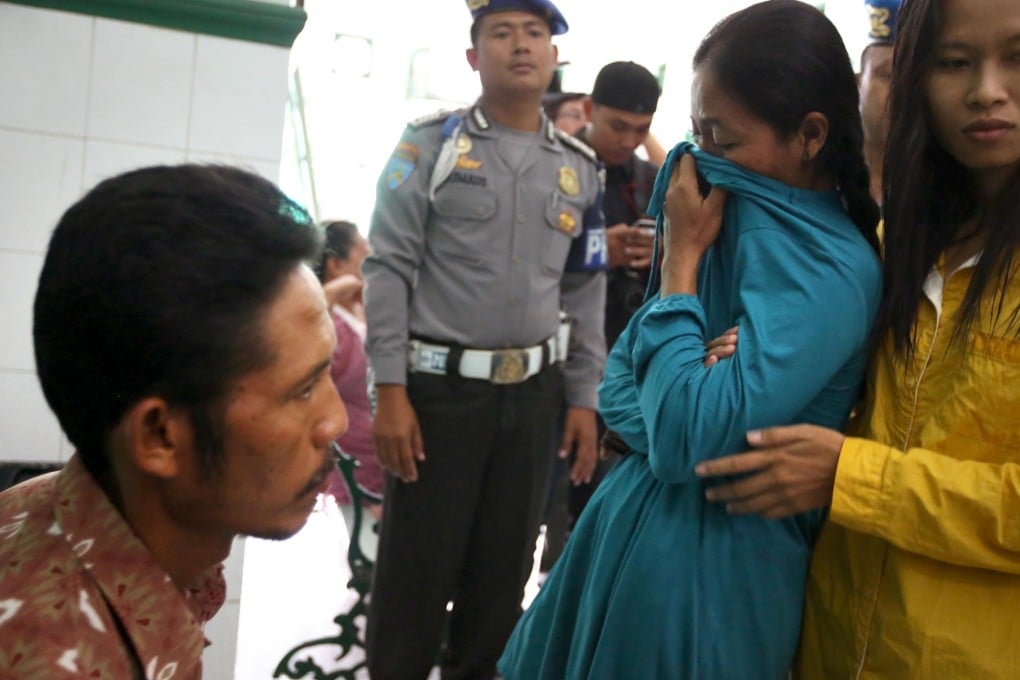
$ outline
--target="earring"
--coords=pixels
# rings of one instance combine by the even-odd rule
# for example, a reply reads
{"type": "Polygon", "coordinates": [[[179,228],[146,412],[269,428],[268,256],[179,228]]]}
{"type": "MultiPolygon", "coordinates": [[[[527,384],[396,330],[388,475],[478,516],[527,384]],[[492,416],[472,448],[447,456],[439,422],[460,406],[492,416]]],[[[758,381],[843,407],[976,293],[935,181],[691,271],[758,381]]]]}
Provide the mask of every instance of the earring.
{"type": "Polygon", "coordinates": [[[810,152],[807,148],[803,148],[802,159],[802,163],[806,163],[812,160],[810,152]]]}

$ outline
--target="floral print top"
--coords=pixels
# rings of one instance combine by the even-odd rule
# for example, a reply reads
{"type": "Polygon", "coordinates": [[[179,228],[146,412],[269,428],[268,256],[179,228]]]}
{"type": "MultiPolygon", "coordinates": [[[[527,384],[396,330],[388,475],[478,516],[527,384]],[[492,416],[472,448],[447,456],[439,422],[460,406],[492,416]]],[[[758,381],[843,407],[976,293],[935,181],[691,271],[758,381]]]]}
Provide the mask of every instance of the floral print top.
{"type": "Polygon", "coordinates": [[[22,680],[71,678],[173,680],[200,680],[201,660],[206,641],[201,627],[218,611],[226,596],[221,564],[207,570],[196,587],[181,591],[160,567],[75,454],[61,471],[37,477],[0,494],[0,641],[0,680],[15,678],[22,680]]]}

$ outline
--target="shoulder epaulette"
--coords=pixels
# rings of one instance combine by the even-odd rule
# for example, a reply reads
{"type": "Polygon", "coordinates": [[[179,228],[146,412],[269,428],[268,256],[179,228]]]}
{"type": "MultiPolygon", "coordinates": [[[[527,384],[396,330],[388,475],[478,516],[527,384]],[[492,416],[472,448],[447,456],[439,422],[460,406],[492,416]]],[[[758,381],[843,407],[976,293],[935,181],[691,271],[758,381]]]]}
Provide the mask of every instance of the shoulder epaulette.
{"type": "Polygon", "coordinates": [[[596,152],[584,142],[571,135],[566,133],[561,130],[557,129],[555,133],[560,142],[580,153],[591,161],[592,163],[599,164],[599,161],[596,152]]]}
{"type": "Polygon", "coordinates": [[[456,112],[453,110],[443,110],[425,115],[408,122],[408,127],[416,130],[425,127],[438,124],[443,122],[456,112]]]}

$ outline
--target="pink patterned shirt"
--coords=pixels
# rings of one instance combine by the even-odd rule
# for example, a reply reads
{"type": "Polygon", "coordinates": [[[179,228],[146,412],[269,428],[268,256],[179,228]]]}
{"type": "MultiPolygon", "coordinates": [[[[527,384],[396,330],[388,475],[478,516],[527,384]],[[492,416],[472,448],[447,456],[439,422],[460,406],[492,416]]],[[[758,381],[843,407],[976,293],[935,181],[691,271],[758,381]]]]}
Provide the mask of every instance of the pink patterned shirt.
{"type": "Polygon", "coordinates": [[[201,660],[206,641],[201,627],[218,611],[226,596],[221,564],[206,572],[199,587],[182,592],[159,566],[75,455],[60,472],[37,477],[0,494],[0,680],[58,680],[62,678],[176,680],[200,680],[201,660]]]}

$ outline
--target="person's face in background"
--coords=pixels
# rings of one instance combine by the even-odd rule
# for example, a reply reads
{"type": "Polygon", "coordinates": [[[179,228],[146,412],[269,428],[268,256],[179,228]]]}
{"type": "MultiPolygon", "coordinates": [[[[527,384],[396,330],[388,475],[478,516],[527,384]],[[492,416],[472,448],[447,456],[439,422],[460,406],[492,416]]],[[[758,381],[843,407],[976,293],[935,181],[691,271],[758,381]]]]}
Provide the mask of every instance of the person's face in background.
{"type": "Polygon", "coordinates": [[[729,95],[719,84],[708,62],[695,69],[692,85],[691,118],[696,143],[706,152],[723,158],[753,172],[779,181],[791,186],[804,187],[806,180],[801,148],[796,144],[796,136],[784,139],[767,123],[756,116],[729,95]]]}
{"type": "Polygon", "coordinates": [[[346,258],[332,256],[327,258],[324,275],[324,283],[328,282],[345,275],[352,275],[361,278],[361,270],[362,264],[369,253],[369,247],[367,242],[359,233],[350,247],[346,258]]]}
{"type": "Polygon", "coordinates": [[[553,122],[557,128],[569,134],[574,135],[582,129],[588,124],[588,118],[586,112],[583,97],[562,102],[557,111],[556,116],[553,122]]]}
{"type": "Polygon", "coordinates": [[[513,97],[534,92],[543,92],[549,84],[557,65],[557,48],[552,44],[549,25],[544,19],[531,13],[516,11],[501,11],[485,15],[479,19],[477,44],[467,50],[466,57],[472,69],[478,72],[484,93],[489,95],[513,97]]]}
{"type": "Polygon", "coordinates": [[[892,71],[893,49],[892,45],[873,44],[867,47],[862,55],[861,71],[859,79],[860,109],[865,138],[865,145],[881,148],[885,145],[889,127],[888,103],[889,89],[892,71]]]}
{"type": "Polygon", "coordinates": [[[995,192],[1020,170],[1020,4],[1015,0],[942,0],[943,22],[925,87],[933,134],[945,149],[972,174],[984,194],[995,192]]]}
{"type": "Polygon", "coordinates": [[[635,113],[621,110],[598,104],[588,100],[585,105],[590,118],[590,127],[588,131],[587,140],[602,161],[608,166],[619,166],[627,162],[648,136],[653,114],[635,113]]]}

